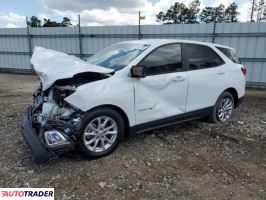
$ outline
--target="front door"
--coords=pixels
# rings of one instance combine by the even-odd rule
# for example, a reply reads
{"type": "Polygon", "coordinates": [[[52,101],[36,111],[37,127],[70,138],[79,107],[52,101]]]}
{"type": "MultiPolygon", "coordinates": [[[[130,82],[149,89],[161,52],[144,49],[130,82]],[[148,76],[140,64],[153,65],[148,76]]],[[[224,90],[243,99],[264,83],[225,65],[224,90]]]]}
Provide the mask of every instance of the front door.
{"type": "Polygon", "coordinates": [[[188,84],[188,80],[187,76],[182,67],[181,44],[170,44],[159,47],[153,51],[138,64],[146,67],[146,77],[137,79],[136,78],[134,82],[135,98],[135,108],[136,124],[140,124],[173,116],[184,113],[185,113],[188,84]]]}

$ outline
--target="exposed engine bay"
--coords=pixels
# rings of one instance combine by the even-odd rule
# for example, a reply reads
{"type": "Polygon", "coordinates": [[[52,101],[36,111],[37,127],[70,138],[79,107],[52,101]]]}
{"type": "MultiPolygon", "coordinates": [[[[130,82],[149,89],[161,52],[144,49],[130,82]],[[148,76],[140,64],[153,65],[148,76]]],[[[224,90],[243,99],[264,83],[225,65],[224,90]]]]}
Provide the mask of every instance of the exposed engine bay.
{"type": "MultiPolygon", "coordinates": [[[[21,129],[22,135],[32,151],[35,163],[39,164],[45,162],[51,157],[62,154],[70,150],[75,149],[85,113],[88,109],[80,109],[71,104],[66,100],[69,98],[76,95],[80,87],[89,83],[102,80],[111,77],[115,72],[115,70],[92,64],[71,55],[53,50],[35,46],[31,59],[31,63],[41,83],[39,87],[33,95],[33,105],[28,106],[22,118],[21,129]]],[[[82,103],[86,104],[86,102],[83,99],[82,103]]]]}
{"type": "Polygon", "coordinates": [[[78,109],[64,101],[65,98],[74,93],[79,86],[87,83],[107,78],[111,76],[110,74],[105,74],[86,72],[84,73],[80,73],[75,75],[71,78],[57,80],[51,87],[44,91],[41,83],[39,88],[35,92],[33,96],[34,97],[32,113],[34,118],[34,128],[35,128],[39,138],[46,147],[53,150],[72,149],[75,144],[76,136],[79,132],[81,126],[82,118],[84,113],[78,109]]]}

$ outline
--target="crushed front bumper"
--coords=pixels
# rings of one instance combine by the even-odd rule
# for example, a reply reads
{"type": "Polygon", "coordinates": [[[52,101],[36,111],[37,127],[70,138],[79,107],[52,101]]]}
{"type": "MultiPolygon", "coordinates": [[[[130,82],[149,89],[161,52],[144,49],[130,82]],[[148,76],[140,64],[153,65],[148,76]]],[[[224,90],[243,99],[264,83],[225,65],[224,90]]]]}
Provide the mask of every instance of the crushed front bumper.
{"type": "Polygon", "coordinates": [[[54,155],[52,152],[45,148],[45,147],[40,140],[33,126],[33,121],[32,106],[29,106],[25,112],[22,119],[21,130],[22,128],[22,134],[24,138],[31,150],[33,155],[33,159],[36,164],[40,164],[45,162],[54,155]]]}

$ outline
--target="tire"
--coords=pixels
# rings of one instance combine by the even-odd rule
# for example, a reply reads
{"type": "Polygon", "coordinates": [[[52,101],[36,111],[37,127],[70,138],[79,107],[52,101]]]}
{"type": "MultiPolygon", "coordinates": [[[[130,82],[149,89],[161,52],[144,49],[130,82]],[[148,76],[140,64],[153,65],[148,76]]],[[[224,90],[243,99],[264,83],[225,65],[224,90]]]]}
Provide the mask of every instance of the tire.
{"type": "Polygon", "coordinates": [[[113,152],[117,147],[124,137],[125,130],[125,126],[124,121],[121,115],[115,110],[111,108],[99,108],[86,113],[82,123],[80,132],[78,138],[78,148],[84,156],[90,158],[95,159],[100,157],[105,156],[113,152]],[[105,125],[104,127],[98,124],[105,125]]]}
{"type": "Polygon", "coordinates": [[[234,110],[234,99],[231,93],[225,91],[221,94],[216,102],[216,103],[210,116],[209,115],[209,120],[211,123],[215,123],[229,121],[232,117],[234,110]],[[224,117],[220,117],[223,115],[221,113],[223,112],[224,110],[224,117]],[[227,105],[227,100],[228,100],[230,101],[227,105]],[[231,104],[231,106],[229,106],[229,103],[231,104]],[[223,106],[223,111],[222,109],[223,106]]]}

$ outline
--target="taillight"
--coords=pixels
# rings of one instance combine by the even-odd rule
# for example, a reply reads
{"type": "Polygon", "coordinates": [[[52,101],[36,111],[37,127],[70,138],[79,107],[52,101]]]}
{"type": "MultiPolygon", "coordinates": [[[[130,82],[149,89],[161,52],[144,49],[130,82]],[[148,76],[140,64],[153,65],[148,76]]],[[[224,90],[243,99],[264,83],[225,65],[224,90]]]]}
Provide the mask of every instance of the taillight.
{"type": "Polygon", "coordinates": [[[246,67],[241,67],[241,70],[245,77],[247,71],[246,67]]]}

